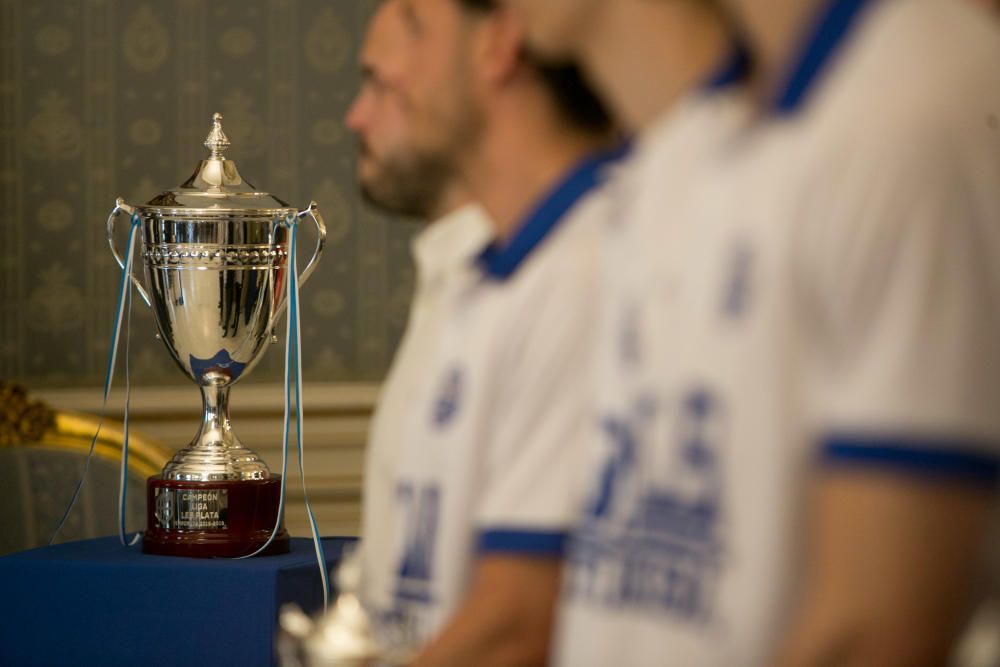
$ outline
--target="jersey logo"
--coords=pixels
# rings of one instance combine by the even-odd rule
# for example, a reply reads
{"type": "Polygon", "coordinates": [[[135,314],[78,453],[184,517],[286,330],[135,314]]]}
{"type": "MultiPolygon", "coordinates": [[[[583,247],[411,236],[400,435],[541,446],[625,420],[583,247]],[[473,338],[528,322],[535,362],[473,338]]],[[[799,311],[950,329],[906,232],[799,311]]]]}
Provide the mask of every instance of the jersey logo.
{"type": "Polygon", "coordinates": [[[443,428],[453,419],[459,408],[463,386],[463,376],[460,369],[454,367],[446,376],[439,390],[438,396],[434,405],[433,422],[439,428],[443,428]]]}
{"type": "Polygon", "coordinates": [[[748,243],[740,241],[731,249],[728,270],[728,277],[724,290],[722,305],[722,311],[729,319],[738,319],[744,316],[748,310],[751,297],[751,277],[754,260],[754,254],[748,243]]]}
{"type": "Polygon", "coordinates": [[[438,486],[433,484],[418,486],[408,482],[401,482],[397,488],[397,501],[401,504],[406,532],[404,548],[397,571],[397,579],[395,597],[398,605],[408,602],[427,603],[432,602],[431,588],[440,502],[440,494],[438,486]]]}
{"type": "Polygon", "coordinates": [[[687,393],[677,406],[660,406],[649,398],[637,401],[628,416],[606,418],[602,425],[607,456],[586,509],[585,519],[572,538],[568,558],[567,594],[576,599],[611,608],[634,608],[698,624],[711,622],[714,594],[723,559],[721,454],[720,450],[722,411],[719,401],[706,389],[698,388],[687,393]],[[668,446],[666,470],[651,470],[648,461],[650,448],[668,446]],[[666,431],[671,434],[666,444],[651,439],[663,431],[663,420],[673,412],[666,431]]]}

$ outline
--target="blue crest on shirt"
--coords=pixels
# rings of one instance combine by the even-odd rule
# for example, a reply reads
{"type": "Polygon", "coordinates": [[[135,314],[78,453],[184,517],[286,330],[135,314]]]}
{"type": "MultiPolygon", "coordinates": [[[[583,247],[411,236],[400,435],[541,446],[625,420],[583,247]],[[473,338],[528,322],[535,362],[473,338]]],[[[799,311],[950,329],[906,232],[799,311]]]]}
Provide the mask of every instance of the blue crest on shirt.
{"type": "Polygon", "coordinates": [[[717,584],[724,565],[727,537],[724,530],[722,465],[725,412],[721,399],[706,386],[695,385],[679,395],[678,399],[664,402],[649,394],[639,395],[626,410],[606,415],[601,421],[604,461],[568,548],[567,562],[569,570],[567,596],[603,607],[638,610],[701,626],[713,623],[717,584]],[[667,455],[651,466],[650,453],[654,448],[667,455]]]}
{"type": "Polygon", "coordinates": [[[454,368],[447,373],[440,389],[434,405],[433,419],[436,426],[442,428],[450,422],[458,410],[463,388],[463,374],[459,368],[454,368]]]}

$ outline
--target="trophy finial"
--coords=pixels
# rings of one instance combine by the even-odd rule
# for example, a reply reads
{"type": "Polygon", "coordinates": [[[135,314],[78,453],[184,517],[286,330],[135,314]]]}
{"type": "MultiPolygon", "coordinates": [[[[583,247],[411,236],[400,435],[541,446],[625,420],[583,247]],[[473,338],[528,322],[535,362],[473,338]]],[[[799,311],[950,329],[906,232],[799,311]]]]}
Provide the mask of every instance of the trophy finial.
{"type": "Polygon", "coordinates": [[[230,141],[222,129],[221,123],[222,117],[221,113],[215,112],[212,117],[213,125],[204,143],[205,147],[211,151],[210,159],[225,159],[223,155],[224,151],[230,146],[230,141]]]}

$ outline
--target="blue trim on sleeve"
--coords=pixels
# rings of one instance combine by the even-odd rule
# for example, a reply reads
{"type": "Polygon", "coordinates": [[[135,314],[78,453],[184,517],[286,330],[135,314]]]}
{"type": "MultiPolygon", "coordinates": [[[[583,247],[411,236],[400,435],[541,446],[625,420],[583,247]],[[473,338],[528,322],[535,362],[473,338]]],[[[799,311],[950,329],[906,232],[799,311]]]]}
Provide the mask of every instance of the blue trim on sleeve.
{"type": "Polygon", "coordinates": [[[901,438],[835,435],[825,438],[820,454],[821,464],[836,466],[848,465],[875,468],[939,479],[948,479],[993,485],[1000,481],[1000,455],[985,452],[973,442],[948,442],[910,438],[901,438]]]}
{"type": "Polygon", "coordinates": [[[531,214],[526,218],[510,241],[503,247],[493,242],[483,250],[477,261],[482,270],[490,277],[497,280],[504,280],[512,276],[520,265],[531,253],[565,217],[566,213],[585,195],[605,180],[607,166],[625,156],[631,147],[626,141],[614,149],[595,153],[585,158],[545,197],[531,214]]]}
{"type": "Polygon", "coordinates": [[[843,44],[855,21],[871,0],[828,0],[826,10],[819,15],[818,21],[811,34],[805,42],[797,63],[793,63],[785,84],[779,91],[774,103],[774,111],[779,114],[791,113],[797,109],[811,90],[825,66],[829,63],[836,49],[843,44]]]}
{"type": "Polygon", "coordinates": [[[500,530],[487,530],[480,533],[477,548],[478,553],[510,553],[540,556],[559,556],[563,554],[568,535],[564,532],[551,532],[520,529],[502,529],[500,530]]]}

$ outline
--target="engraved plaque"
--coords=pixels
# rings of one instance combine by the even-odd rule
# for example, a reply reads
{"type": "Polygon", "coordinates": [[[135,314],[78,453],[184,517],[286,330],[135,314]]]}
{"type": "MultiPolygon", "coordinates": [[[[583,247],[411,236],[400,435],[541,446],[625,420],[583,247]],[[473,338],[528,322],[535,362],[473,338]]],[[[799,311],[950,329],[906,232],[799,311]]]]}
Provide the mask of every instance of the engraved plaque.
{"type": "Polygon", "coordinates": [[[178,489],[158,487],[155,491],[155,518],[161,528],[181,530],[213,530],[226,529],[228,525],[227,517],[228,509],[228,489],[178,489]]]}

